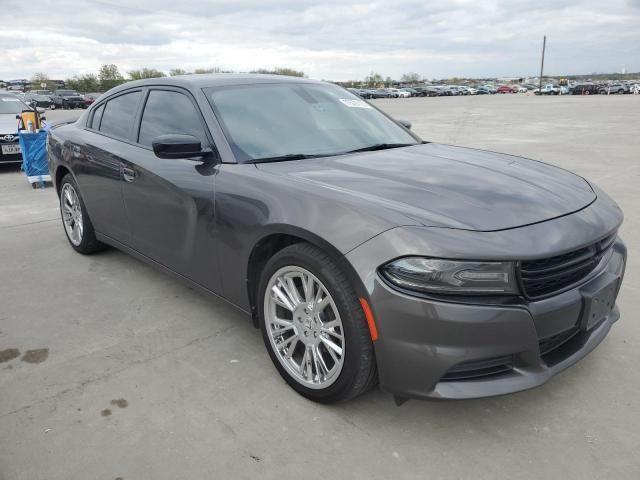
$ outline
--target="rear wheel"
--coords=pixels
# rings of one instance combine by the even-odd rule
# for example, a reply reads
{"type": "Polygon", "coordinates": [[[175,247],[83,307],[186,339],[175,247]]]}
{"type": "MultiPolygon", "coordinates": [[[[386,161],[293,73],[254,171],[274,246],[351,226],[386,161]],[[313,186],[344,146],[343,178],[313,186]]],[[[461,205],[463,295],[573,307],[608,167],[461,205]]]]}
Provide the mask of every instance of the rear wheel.
{"type": "Polygon", "coordinates": [[[373,347],[368,327],[356,294],[343,271],[327,254],[310,244],[300,243],[285,248],[272,257],[265,267],[260,280],[258,300],[258,315],[264,341],[271,359],[279,373],[292,388],[305,397],[321,403],[329,403],[348,400],[362,394],[375,384],[377,379],[373,347]]]}
{"type": "Polygon", "coordinates": [[[104,249],[105,245],[100,242],[96,239],[94,229],[81,197],[74,179],[70,174],[66,174],[62,180],[60,190],[60,208],[64,229],[68,240],[72,247],[78,252],[84,254],[90,254],[104,249]]]}

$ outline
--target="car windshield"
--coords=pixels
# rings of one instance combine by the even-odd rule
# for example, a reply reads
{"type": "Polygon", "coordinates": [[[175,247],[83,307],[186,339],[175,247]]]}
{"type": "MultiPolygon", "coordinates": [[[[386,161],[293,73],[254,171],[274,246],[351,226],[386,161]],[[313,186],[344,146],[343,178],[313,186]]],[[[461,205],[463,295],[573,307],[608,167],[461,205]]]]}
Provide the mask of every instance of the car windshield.
{"type": "Polygon", "coordinates": [[[22,102],[16,97],[12,95],[0,96],[0,114],[18,114],[25,110],[31,109],[27,105],[22,102]]]}
{"type": "Polygon", "coordinates": [[[79,95],[77,92],[68,90],[64,90],[62,91],[58,91],[58,94],[62,96],[77,96],[79,95]]]}
{"type": "Polygon", "coordinates": [[[390,148],[420,143],[411,134],[360,98],[335,84],[287,83],[240,85],[209,88],[205,91],[237,160],[241,162],[274,159],[286,160],[306,156],[328,156],[357,150],[390,148]]]}

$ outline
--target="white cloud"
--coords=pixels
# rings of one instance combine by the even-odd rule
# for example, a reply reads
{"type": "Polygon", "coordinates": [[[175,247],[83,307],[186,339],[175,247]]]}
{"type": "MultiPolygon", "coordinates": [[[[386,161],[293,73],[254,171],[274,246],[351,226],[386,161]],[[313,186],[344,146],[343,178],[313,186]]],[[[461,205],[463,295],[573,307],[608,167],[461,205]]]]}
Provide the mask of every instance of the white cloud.
{"type": "Polygon", "coordinates": [[[373,70],[395,78],[411,70],[430,77],[461,76],[525,75],[537,72],[542,35],[548,34],[547,71],[551,73],[587,73],[595,71],[640,70],[640,0],[610,0],[604,7],[600,0],[513,0],[509,1],[487,0],[400,0],[393,2],[350,1],[270,0],[192,0],[180,3],[173,0],[98,0],[89,2],[60,0],[53,5],[45,1],[0,0],[3,18],[0,33],[0,78],[28,77],[40,70],[55,78],[66,78],[79,73],[96,72],[102,63],[116,63],[122,72],[141,67],[155,68],[165,71],[175,67],[189,69],[214,66],[241,71],[264,67],[287,66],[303,70],[312,78],[337,79],[361,78],[373,70]],[[30,28],[33,18],[38,28],[30,28]]]}

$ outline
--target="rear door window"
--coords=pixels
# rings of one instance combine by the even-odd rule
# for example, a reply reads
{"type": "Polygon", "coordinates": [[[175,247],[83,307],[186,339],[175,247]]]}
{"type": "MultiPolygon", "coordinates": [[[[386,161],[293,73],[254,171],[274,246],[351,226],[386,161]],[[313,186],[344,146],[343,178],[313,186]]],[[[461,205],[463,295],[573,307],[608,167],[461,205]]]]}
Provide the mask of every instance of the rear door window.
{"type": "Polygon", "coordinates": [[[145,146],[151,146],[154,139],[160,135],[175,134],[185,134],[192,135],[199,139],[203,145],[208,144],[207,138],[201,120],[201,115],[192,102],[186,95],[175,91],[163,90],[151,90],[147,99],[141,121],[138,143],[145,146]]]}
{"type": "Polygon", "coordinates": [[[138,104],[141,96],[141,92],[137,91],[118,96],[106,102],[99,128],[100,132],[116,137],[129,140],[133,139],[134,122],[138,104]]]}

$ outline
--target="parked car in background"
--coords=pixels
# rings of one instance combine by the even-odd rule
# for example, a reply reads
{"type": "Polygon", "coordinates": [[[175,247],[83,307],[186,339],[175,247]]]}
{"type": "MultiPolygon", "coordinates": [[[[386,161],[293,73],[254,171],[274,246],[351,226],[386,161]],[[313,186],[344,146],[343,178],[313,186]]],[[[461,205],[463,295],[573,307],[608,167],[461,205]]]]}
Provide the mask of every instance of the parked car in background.
{"type": "Polygon", "coordinates": [[[452,93],[454,95],[469,95],[469,92],[466,87],[462,86],[455,85],[451,85],[447,87],[452,93]]]}
{"type": "Polygon", "coordinates": [[[442,95],[442,94],[441,90],[432,86],[425,86],[421,87],[415,87],[415,91],[416,90],[421,93],[425,96],[432,97],[434,97],[442,95]]]}
{"type": "Polygon", "coordinates": [[[510,85],[501,85],[503,86],[499,86],[496,90],[496,93],[504,94],[509,93],[515,93],[514,87],[510,85]]]}
{"type": "Polygon", "coordinates": [[[87,108],[84,98],[80,94],[73,90],[55,90],[51,97],[56,108],[66,109],[79,108],[87,108]]]}
{"type": "Polygon", "coordinates": [[[477,89],[473,87],[467,87],[469,86],[465,87],[464,87],[470,96],[471,95],[476,95],[478,94],[478,90],[477,89]]]}
{"type": "Polygon", "coordinates": [[[50,108],[54,105],[52,100],[50,96],[42,94],[36,93],[38,91],[31,91],[23,94],[21,99],[27,104],[37,107],[44,108],[50,108]]]}
{"type": "Polygon", "coordinates": [[[372,90],[374,94],[374,98],[392,98],[396,96],[394,95],[385,88],[378,88],[376,89],[372,89],[372,90]]]}
{"type": "Polygon", "coordinates": [[[86,93],[82,95],[85,105],[89,106],[90,105],[94,103],[96,99],[101,95],[97,93],[86,93]]]}
{"type": "Polygon", "coordinates": [[[494,93],[491,88],[485,85],[481,85],[483,86],[478,86],[476,90],[477,90],[477,94],[483,95],[484,94],[492,94],[494,93]]]}
{"type": "MultiPolygon", "coordinates": [[[[580,176],[549,164],[510,155],[422,141],[405,126],[339,86],[295,77],[244,75],[190,75],[129,82],[109,91],[74,123],[52,128],[48,140],[49,166],[58,196],[62,230],[75,252],[89,255],[110,244],[173,275],[199,291],[230,303],[259,329],[275,369],[296,392],[313,401],[327,403],[351,400],[378,384],[400,403],[408,398],[458,399],[500,395],[536,387],[585,357],[602,342],[620,316],[616,303],[626,263],[626,247],[617,234],[624,218],[621,210],[607,194],[580,176]]],[[[597,374],[598,358],[582,366],[597,374]]],[[[94,263],[112,263],[114,256],[95,257],[94,263]]],[[[64,272],[60,280],[77,282],[72,273],[64,272]]]]}
{"type": "Polygon", "coordinates": [[[51,97],[53,94],[53,92],[49,90],[30,90],[29,93],[30,93],[47,96],[51,97]]]}
{"type": "Polygon", "coordinates": [[[570,93],[574,95],[589,95],[598,93],[598,86],[591,83],[583,83],[574,85],[570,89],[570,93]]]}
{"type": "Polygon", "coordinates": [[[418,91],[417,89],[410,87],[405,87],[400,89],[400,91],[404,91],[409,93],[409,96],[414,97],[419,97],[426,96],[424,92],[418,91]]]}
{"type": "Polygon", "coordinates": [[[600,87],[598,90],[598,94],[625,94],[630,93],[630,87],[626,84],[618,83],[616,84],[612,84],[600,87]]]}
{"type": "Polygon", "coordinates": [[[411,95],[408,91],[402,90],[395,88],[387,88],[386,90],[392,98],[407,98],[411,96],[411,95]]]}
{"type": "Polygon", "coordinates": [[[543,86],[542,90],[534,91],[536,95],[558,95],[562,92],[561,91],[560,87],[554,84],[549,83],[543,86]]]}
{"type": "Polygon", "coordinates": [[[18,121],[15,116],[20,114],[26,110],[31,110],[31,107],[18,98],[14,93],[0,93],[0,163],[16,163],[22,161],[20,145],[18,141],[18,121]]]}

